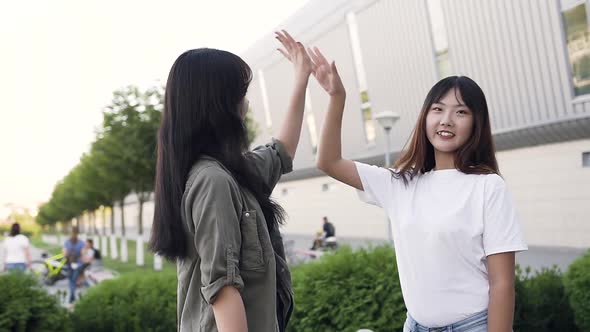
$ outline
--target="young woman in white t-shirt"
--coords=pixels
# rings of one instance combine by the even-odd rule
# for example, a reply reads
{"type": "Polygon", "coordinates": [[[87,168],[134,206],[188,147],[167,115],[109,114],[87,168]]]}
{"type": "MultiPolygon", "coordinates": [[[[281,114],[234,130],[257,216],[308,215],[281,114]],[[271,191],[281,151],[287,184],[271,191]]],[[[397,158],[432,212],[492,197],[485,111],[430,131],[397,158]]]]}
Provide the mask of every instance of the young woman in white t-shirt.
{"type": "Polygon", "coordinates": [[[314,76],[330,96],[329,104],[320,139],[317,166],[330,176],[359,190],[361,198],[384,209],[391,221],[401,287],[408,313],[404,331],[418,332],[435,330],[440,331],[470,332],[481,331],[506,332],[512,329],[514,307],[515,251],[527,250],[507,187],[498,171],[485,96],[479,86],[468,77],[448,77],[438,82],[427,95],[411,138],[393,169],[373,166],[341,158],[341,127],[346,93],[334,63],[329,64],[320,51],[309,49],[314,64],[314,76]]]}
{"type": "Polygon", "coordinates": [[[24,271],[31,266],[30,244],[28,238],[24,235],[20,233],[20,225],[17,223],[13,223],[9,235],[4,241],[3,246],[4,252],[3,257],[4,269],[8,271],[24,271]]]}

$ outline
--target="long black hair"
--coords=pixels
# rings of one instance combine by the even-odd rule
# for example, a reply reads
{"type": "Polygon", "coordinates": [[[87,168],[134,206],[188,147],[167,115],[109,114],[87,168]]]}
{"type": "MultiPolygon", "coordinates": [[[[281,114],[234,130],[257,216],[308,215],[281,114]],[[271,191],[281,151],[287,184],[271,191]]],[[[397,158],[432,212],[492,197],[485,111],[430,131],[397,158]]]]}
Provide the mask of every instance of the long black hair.
{"type": "Polygon", "coordinates": [[[179,56],[171,68],[166,86],[164,108],[158,133],[155,190],[155,206],[154,217],[149,245],[151,250],[171,260],[186,258],[186,237],[181,218],[181,202],[190,168],[204,155],[213,157],[225,166],[240,185],[244,187],[254,195],[261,207],[270,231],[284,221],[284,210],[270,198],[271,192],[249,167],[246,158],[248,145],[247,130],[240,110],[252,78],[251,68],[238,56],[222,50],[202,48],[187,51],[179,56]]]}
{"type": "Polygon", "coordinates": [[[20,224],[18,223],[14,223],[11,225],[11,229],[9,235],[9,236],[13,237],[20,234],[20,224]]]}

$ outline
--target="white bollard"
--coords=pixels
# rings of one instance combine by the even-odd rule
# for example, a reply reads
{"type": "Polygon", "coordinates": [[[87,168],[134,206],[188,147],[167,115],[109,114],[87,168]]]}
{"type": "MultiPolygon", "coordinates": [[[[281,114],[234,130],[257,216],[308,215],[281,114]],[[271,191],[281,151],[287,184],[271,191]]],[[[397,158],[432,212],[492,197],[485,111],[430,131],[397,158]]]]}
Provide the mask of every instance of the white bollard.
{"type": "Polygon", "coordinates": [[[159,271],[163,270],[162,269],[163,261],[161,256],[157,254],[154,254],[154,270],[159,271]]]}
{"type": "Polygon", "coordinates": [[[143,266],[145,265],[144,258],[144,246],[143,237],[142,235],[138,235],[136,241],[136,264],[139,266],[143,266]]]}
{"type": "Polygon", "coordinates": [[[128,253],[127,240],[125,236],[121,237],[121,262],[126,263],[128,262],[128,253]]]}
{"type": "Polygon", "coordinates": [[[115,236],[114,234],[110,236],[111,242],[111,258],[113,259],[117,259],[118,257],[118,250],[116,234],[115,236]]]}

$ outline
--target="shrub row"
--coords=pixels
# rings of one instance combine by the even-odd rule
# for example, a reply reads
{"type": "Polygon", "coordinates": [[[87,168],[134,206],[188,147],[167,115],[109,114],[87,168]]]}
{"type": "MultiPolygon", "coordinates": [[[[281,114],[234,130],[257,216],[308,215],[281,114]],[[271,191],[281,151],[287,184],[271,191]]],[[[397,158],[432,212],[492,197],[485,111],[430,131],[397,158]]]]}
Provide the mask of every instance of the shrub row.
{"type": "MultiPolygon", "coordinates": [[[[11,274],[0,276],[0,331],[67,331],[174,331],[176,327],[176,276],[173,270],[159,273],[140,273],[127,275],[115,280],[109,280],[87,291],[71,314],[59,306],[56,297],[47,294],[32,277],[20,274],[11,274]]],[[[406,317],[406,311],[401,293],[394,252],[388,246],[354,251],[349,248],[344,248],[315,262],[294,267],[292,272],[295,297],[295,311],[289,326],[288,332],[337,331],[356,331],[362,328],[380,332],[401,330],[406,317]]],[[[569,331],[590,331],[590,252],[573,263],[564,275],[556,268],[544,269],[535,273],[517,268],[515,321],[513,329],[517,332],[569,331]]]]}

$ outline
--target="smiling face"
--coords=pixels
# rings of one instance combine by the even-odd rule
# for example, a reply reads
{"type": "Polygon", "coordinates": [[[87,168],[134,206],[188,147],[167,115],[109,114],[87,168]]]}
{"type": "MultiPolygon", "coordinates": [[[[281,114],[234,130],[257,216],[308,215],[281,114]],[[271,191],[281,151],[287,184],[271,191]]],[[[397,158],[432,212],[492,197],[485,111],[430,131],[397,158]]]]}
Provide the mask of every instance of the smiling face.
{"type": "Polygon", "coordinates": [[[454,167],[454,160],[455,152],[465,144],[471,136],[473,131],[474,121],[473,112],[464,103],[459,91],[455,89],[451,89],[439,100],[433,103],[427,113],[425,126],[427,138],[434,148],[437,169],[454,167]]]}

